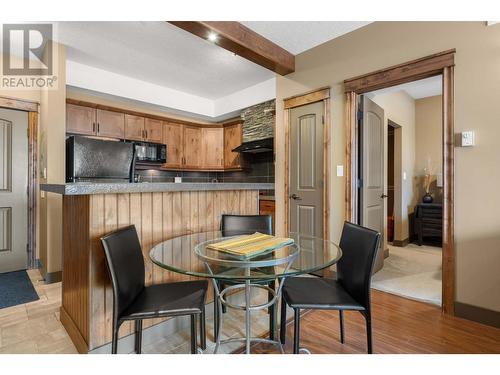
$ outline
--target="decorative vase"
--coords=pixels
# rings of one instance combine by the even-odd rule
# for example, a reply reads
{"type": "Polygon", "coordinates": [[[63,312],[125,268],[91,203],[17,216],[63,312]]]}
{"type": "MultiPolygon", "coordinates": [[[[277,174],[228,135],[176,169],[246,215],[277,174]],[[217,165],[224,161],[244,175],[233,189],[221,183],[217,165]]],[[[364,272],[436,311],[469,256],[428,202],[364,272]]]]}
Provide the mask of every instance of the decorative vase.
{"type": "Polygon", "coordinates": [[[422,203],[431,203],[433,202],[433,198],[431,194],[430,193],[426,193],[423,197],[422,201],[424,202],[422,203]]]}

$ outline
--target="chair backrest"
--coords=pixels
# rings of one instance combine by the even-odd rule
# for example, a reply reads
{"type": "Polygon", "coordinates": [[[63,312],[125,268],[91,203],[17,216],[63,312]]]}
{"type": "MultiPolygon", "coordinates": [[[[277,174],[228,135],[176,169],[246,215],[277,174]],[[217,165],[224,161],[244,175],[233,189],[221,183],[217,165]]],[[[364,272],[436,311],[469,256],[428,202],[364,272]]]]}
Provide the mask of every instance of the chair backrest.
{"type": "Polygon", "coordinates": [[[380,234],[376,231],[345,221],[341,237],[340,246],[342,250],[342,256],[337,264],[337,279],[341,284],[354,299],[364,307],[369,307],[371,276],[375,258],[379,246],[380,234]]]}
{"type": "Polygon", "coordinates": [[[143,289],[145,280],[145,274],[144,259],[135,226],[131,225],[108,234],[101,238],[104,249],[105,256],[112,283],[114,299],[114,312],[118,320],[124,311],[134,300],[143,289]]]}
{"type": "Polygon", "coordinates": [[[221,229],[223,237],[247,234],[251,234],[258,232],[265,234],[272,234],[272,219],[271,215],[229,215],[223,214],[221,221],[221,229]]]}

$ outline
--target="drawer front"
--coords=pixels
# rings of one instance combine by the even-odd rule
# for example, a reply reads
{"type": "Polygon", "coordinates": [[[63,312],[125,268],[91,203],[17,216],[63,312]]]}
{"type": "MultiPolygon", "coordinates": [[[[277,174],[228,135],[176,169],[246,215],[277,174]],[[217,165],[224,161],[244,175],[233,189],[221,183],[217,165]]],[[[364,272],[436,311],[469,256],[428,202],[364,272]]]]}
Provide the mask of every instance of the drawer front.
{"type": "Polygon", "coordinates": [[[274,214],[275,207],[275,203],[274,201],[262,200],[260,201],[259,202],[259,207],[261,212],[264,211],[273,212],[274,214]]]}

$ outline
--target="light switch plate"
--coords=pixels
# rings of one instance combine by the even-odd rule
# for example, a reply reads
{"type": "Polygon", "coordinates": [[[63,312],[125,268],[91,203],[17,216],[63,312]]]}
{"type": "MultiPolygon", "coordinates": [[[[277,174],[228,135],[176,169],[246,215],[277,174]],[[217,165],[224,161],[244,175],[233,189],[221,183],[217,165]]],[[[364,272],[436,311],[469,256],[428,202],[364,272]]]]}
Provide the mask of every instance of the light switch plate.
{"type": "Polygon", "coordinates": [[[467,147],[474,146],[474,131],[465,131],[461,133],[461,146],[463,147],[467,147]]]}
{"type": "Polygon", "coordinates": [[[345,174],[344,173],[343,165],[337,165],[337,177],[341,177],[345,174]]]}

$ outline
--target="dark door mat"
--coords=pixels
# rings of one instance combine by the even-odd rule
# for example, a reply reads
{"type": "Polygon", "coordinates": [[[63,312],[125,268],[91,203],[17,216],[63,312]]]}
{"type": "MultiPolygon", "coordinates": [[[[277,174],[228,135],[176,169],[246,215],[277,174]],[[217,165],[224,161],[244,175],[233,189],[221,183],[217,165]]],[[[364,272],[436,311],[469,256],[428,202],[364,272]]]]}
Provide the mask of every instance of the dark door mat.
{"type": "Polygon", "coordinates": [[[26,271],[18,271],[0,274],[0,309],[5,308],[38,300],[39,298],[26,271]]]}

